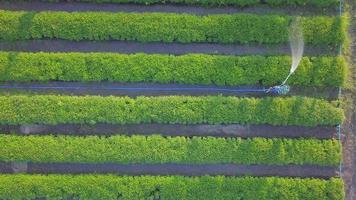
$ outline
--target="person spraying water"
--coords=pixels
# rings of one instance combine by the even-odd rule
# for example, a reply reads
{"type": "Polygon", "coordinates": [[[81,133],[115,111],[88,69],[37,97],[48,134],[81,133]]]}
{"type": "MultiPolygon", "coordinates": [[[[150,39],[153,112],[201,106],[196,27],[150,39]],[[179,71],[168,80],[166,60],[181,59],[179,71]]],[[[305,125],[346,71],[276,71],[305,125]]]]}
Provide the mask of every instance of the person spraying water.
{"type": "Polygon", "coordinates": [[[28,86],[14,85],[0,85],[0,89],[37,89],[41,90],[46,89],[61,89],[59,90],[73,89],[77,90],[79,89],[83,89],[87,90],[89,88],[96,90],[109,90],[138,92],[147,91],[207,91],[222,92],[245,93],[260,93],[276,95],[286,95],[290,91],[290,87],[286,84],[288,80],[291,76],[296,70],[302,58],[304,47],[303,32],[300,24],[301,18],[296,16],[293,20],[289,29],[289,38],[292,57],[292,62],[290,71],[288,75],[284,81],[279,85],[268,88],[259,89],[249,88],[225,88],[203,87],[178,87],[174,88],[170,87],[136,87],[114,86],[106,87],[67,86],[50,86],[32,85],[28,86]]]}
{"type": "Polygon", "coordinates": [[[295,72],[298,67],[303,55],[304,49],[304,43],[303,32],[302,28],[300,24],[301,19],[300,17],[296,17],[292,22],[289,31],[289,38],[292,57],[292,62],[290,71],[288,75],[281,85],[274,86],[270,88],[265,92],[267,93],[280,95],[284,95],[286,94],[290,91],[290,87],[286,84],[291,75],[295,72]]]}

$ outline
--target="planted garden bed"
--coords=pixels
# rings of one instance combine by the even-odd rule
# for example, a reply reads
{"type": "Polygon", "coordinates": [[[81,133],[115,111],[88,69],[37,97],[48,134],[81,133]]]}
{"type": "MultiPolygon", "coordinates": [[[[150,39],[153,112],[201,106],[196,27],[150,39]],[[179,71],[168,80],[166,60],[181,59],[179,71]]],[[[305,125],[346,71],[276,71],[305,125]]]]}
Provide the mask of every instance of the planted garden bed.
{"type": "MultiPolygon", "coordinates": [[[[343,102],[334,99],[346,84],[347,74],[346,59],[336,55],[346,43],[347,15],[335,16],[338,0],[167,0],[76,0],[76,7],[47,11],[47,7],[38,7],[36,11],[31,11],[35,4],[21,11],[0,10],[0,117],[0,174],[0,186],[0,199],[133,199],[242,200],[294,199],[299,200],[344,200],[344,187],[342,177],[341,161],[342,157],[341,142],[335,139],[336,129],[344,120],[343,102]],[[188,85],[196,89],[223,89],[251,87],[261,89],[280,84],[288,74],[291,61],[288,44],[291,24],[295,21],[295,14],[302,8],[314,9],[320,12],[300,16],[300,22],[305,44],[305,53],[296,72],[288,82],[292,90],[288,96],[253,98],[215,95],[204,91],[187,96],[153,96],[150,92],[123,93],[103,92],[103,87],[143,85],[145,89],[155,86],[170,92],[156,95],[172,95],[173,85],[181,89],[188,85]],[[78,94],[68,87],[94,85],[101,95],[129,95],[135,97],[91,96],[94,89],[80,89],[78,94]],[[114,8],[99,10],[103,5],[132,6],[143,10],[112,12],[114,8]],[[64,96],[42,89],[48,85],[63,89],[68,96],[64,96]],[[332,88],[334,96],[328,99],[319,88],[332,88]],[[88,12],[79,5],[89,5],[98,12],[88,12]],[[42,91],[24,91],[36,85],[42,91]],[[11,51],[51,51],[47,52],[4,52],[11,51]],[[27,88],[15,89],[16,83],[27,88]],[[284,176],[310,178],[280,178],[284,176]],[[161,13],[151,12],[161,8],[161,13]],[[277,9],[283,12],[270,12],[277,9]],[[257,11],[264,7],[268,10],[257,11]]],[[[43,0],[47,3],[35,2],[39,5],[52,5],[54,10],[65,4],[60,0],[43,0]]]]}
{"type": "MultiPolygon", "coordinates": [[[[305,6],[328,7],[336,7],[338,4],[338,0],[290,0],[286,1],[282,0],[228,0],[206,0],[202,1],[196,0],[74,0],[77,2],[83,2],[88,3],[86,2],[97,3],[131,3],[148,5],[151,4],[165,4],[169,3],[180,4],[191,4],[195,5],[214,6],[218,5],[220,6],[224,5],[243,6],[249,6],[261,4],[266,4],[274,6],[296,5],[301,6],[305,6]]],[[[43,2],[60,2],[65,0],[40,0],[43,2]]],[[[24,0],[27,1],[36,1],[34,0],[24,0]]],[[[17,1],[25,1],[23,0],[14,0],[17,1]]]]}
{"type": "MultiPolygon", "coordinates": [[[[179,42],[183,43],[200,42],[229,43],[252,43],[279,44],[288,42],[288,28],[292,18],[287,16],[269,15],[260,16],[252,14],[216,15],[200,16],[184,14],[143,13],[139,14],[131,13],[80,12],[38,12],[12,11],[0,11],[0,39],[5,40],[17,40],[40,39],[51,38],[49,39],[84,40],[131,40],[143,42],[179,42]]],[[[342,17],[334,17],[318,16],[316,17],[303,17],[302,22],[305,42],[314,45],[322,45],[337,46],[345,40],[346,20],[342,17]]]]}
{"type": "MultiPolygon", "coordinates": [[[[179,56],[170,55],[134,54],[90,53],[37,53],[15,52],[0,52],[0,81],[47,81],[51,80],[70,81],[99,81],[126,82],[146,82],[192,84],[238,85],[250,85],[254,84],[271,85],[281,83],[288,74],[291,62],[291,57],[287,56],[230,56],[195,54],[190,54],[179,56]]],[[[347,73],[347,68],[346,63],[342,57],[321,56],[319,57],[304,57],[297,72],[290,80],[289,85],[306,86],[342,86],[345,81],[347,73]]]]}
{"type": "Polygon", "coordinates": [[[337,200],[342,200],[344,197],[344,189],[342,179],[333,178],[329,180],[267,177],[260,178],[246,177],[229,177],[215,176],[193,177],[171,176],[143,176],[135,177],[125,176],[123,177],[111,175],[7,175],[0,175],[0,198],[18,200],[26,198],[41,198],[45,197],[51,199],[73,198],[86,199],[104,199],[108,200],[113,199],[131,199],[133,200],[151,198],[152,199],[187,199],[195,200],[202,199],[234,199],[238,198],[268,200],[277,198],[312,200],[318,199],[337,200]]]}
{"type": "Polygon", "coordinates": [[[35,96],[13,95],[13,96],[0,96],[0,123],[12,125],[21,124],[57,124],[64,123],[83,124],[87,123],[92,124],[98,123],[123,124],[157,123],[170,124],[259,124],[282,125],[302,125],[306,126],[329,125],[336,125],[342,123],[344,116],[343,110],[337,107],[336,102],[332,103],[324,100],[305,97],[271,98],[262,98],[258,99],[216,96],[195,97],[183,96],[151,97],[138,97],[134,99],[126,97],[74,96],[36,95],[35,96]]]}
{"type": "Polygon", "coordinates": [[[53,162],[57,163],[76,162],[103,163],[107,162],[120,163],[166,163],[217,164],[221,163],[250,164],[273,164],[277,165],[298,164],[328,165],[335,166],[339,164],[341,156],[339,142],[335,140],[295,139],[273,139],[253,138],[249,139],[229,138],[197,137],[190,138],[180,137],[170,137],[166,138],[158,135],[148,136],[117,136],[105,137],[89,136],[85,137],[65,136],[22,136],[0,135],[0,161],[9,162],[13,161],[18,162],[28,161],[31,162],[53,162]]]}

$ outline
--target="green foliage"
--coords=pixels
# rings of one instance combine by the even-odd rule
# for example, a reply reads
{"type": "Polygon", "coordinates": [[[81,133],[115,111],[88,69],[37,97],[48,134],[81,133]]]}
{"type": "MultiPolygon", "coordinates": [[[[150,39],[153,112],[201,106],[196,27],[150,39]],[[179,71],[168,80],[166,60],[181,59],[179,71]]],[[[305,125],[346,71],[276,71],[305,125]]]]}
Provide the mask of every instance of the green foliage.
{"type": "MultiPolygon", "coordinates": [[[[178,42],[182,43],[201,42],[228,43],[256,43],[275,44],[288,42],[288,28],[291,21],[292,17],[288,16],[269,15],[241,14],[234,14],[230,15],[226,14],[200,16],[185,14],[161,13],[117,13],[95,12],[40,12],[8,11],[0,11],[0,40],[50,39],[83,40],[133,40],[143,42],[178,42]]],[[[333,17],[321,16],[319,17],[306,17],[302,18],[303,29],[306,42],[313,45],[323,45],[338,46],[345,38],[345,33],[342,27],[344,17],[333,17]]]]}
{"type": "Polygon", "coordinates": [[[319,125],[334,125],[342,123],[344,116],[343,111],[327,101],[319,99],[304,97],[273,98],[269,97],[265,98],[245,98],[214,96],[195,97],[183,96],[141,97],[134,98],[122,97],[78,96],[61,96],[49,95],[27,96],[0,96],[0,124],[49,124],[72,123],[76,124],[95,123],[129,124],[152,123],[175,124],[231,124],[235,123],[246,124],[296,125],[314,126],[319,125]]]}
{"type": "Polygon", "coordinates": [[[339,0],[265,0],[265,4],[266,3],[273,6],[294,5],[301,6],[307,6],[326,7],[337,7],[339,3],[339,0]]]}
{"type": "MultiPolygon", "coordinates": [[[[74,0],[77,1],[82,2],[105,3],[126,3],[147,4],[145,5],[154,4],[163,4],[167,3],[184,4],[202,5],[206,6],[223,5],[239,6],[240,7],[245,6],[249,6],[261,4],[266,4],[274,6],[292,5],[305,6],[328,7],[334,7],[338,5],[338,0],[74,0]]],[[[41,0],[44,1],[53,2],[57,2],[60,0],[41,0]]],[[[32,1],[28,0],[26,1],[32,1]]]]}
{"type": "MultiPolygon", "coordinates": [[[[254,84],[273,85],[281,83],[288,74],[290,68],[291,60],[290,56],[230,56],[195,54],[190,54],[179,56],[169,55],[131,54],[131,55],[108,53],[50,53],[0,52],[0,81],[47,81],[51,80],[70,81],[96,81],[135,82],[176,83],[189,84],[202,84],[233,85],[254,84]]],[[[292,85],[309,86],[342,86],[346,78],[346,71],[347,67],[343,57],[324,57],[304,57],[294,76],[292,76],[288,84],[292,85]]]]}
{"type": "Polygon", "coordinates": [[[123,199],[127,200],[152,199],[152,193],[154,192],[160,196],[160,199],[165,199],[206,200],[210,199],[219,200],[257,200],[285,199],[298,200],[314,200],[318,199],[331,200],[342,200],[344,196],[343,180],[338,178],[333,178],[329,180],[313,179],[288,178],[266,177],[233,177],[213,176],[193,177],[171,176],[137,176],[91,175],[0,175],[0,199],[8,199],[15,200],[45,198],[49,200],[60,199],[81,199],[112,200],[123,199]]]}
{"type": "Polygon", "coordinates": [[[148,136],[115,136],[107,137],[89,136],[85,137],[65,136],[22,136],[0,135],[0,161],[10,162],[13,161],[20,162],[24,161],[35,162],[52,162],[56,163],[61,162],[109,163],[165,163],[208,164],[230,163],[241,164],[274,164],[278,165],[295,164],[304,164],[327,165],[338,166],[341,156],[339,141],[335,140],[297,139],[276,139],[254,138],[250,139],[232,138],[196,137],[191,138],[181,137],[163,137],[158,135],[148,136]]]}
{"type": "Polygon", "coordinates": [[[308,20],[302,20],[302,26],[304,30],[303,35],[305,42],[314,45],[328,44],[329,45],[339,45],[345,41],[347,31],[345,25],[345,20],[346,20],[343,16],[334,18],[326,18],[322,16],[316,16],[314,17],[309,17],[308,20]],[[313,38],[315,37],[325,37],[323,38],[313,38]]]}

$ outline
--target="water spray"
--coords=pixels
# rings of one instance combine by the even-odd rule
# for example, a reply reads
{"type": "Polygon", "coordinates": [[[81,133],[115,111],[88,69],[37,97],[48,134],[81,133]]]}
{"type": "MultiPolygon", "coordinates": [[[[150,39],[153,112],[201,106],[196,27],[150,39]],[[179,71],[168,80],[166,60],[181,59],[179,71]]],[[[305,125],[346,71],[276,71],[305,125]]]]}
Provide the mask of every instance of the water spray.
{"type": "Polygon", "coordinates": [[[127,91],[134,91],[138,92],[147,91],[204,91],[223,92],[246,93],[253,93],[255,92],[276,95],[285,95],[289,93],[290,87],[286,84],[288,80],[291,76],[296,70],[302,58],[303,53],[304,49],[304,43],[302,29],[300,23],[301,20],[299,16],[293,19],[293,20],[289,29],[289,38],[292,57],[292,62],[290,71],[288,75],[284,81],[279,85],[271,87],[267,89],[252,89],[244,88],[236,89],[230,88],[196,87],[178,87],[174,88],[170,87],[130,87],[120,86],[98,87],[74,86],[56,86],[34,85],[0,85],[0,89],[32,89],[39,90],[48,89],[65,90],[72,89],[76,90],[83,89],[104,90],[127,91]]]}
{"type": "Polygon", "coordinates": [[[288,75],[284,81],[279,85],[271,87],[265,92],[268,93],[276,95],[287,95],[290,90],[290,88],[286,83],[290,77],[296,70],[299,65],[300,61],[301,61],[304,49],[304,43],[302,27],[300,24],[301,19],[299,18],[301,17],[296,17],[292,22],[289,31],[289,38],[292,57],[292,63],[290,71],[288,75]]]}

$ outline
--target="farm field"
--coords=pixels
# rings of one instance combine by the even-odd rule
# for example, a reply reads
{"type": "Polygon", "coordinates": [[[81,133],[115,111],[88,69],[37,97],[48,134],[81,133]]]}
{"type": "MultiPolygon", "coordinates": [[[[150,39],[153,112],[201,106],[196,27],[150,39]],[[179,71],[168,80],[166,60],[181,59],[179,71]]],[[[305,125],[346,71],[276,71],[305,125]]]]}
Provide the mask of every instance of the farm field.
{"type": "Polygon", "coordinates": [[[304,200],[353,200],[353,193],[353,113],[351,100],[353,96],[352,81],[354,70],[350,65],[350,41],[349,26],[353,27],[352,5],[338,0],[204,0],[79,0],[75,1],[49,0],[0,0],[0,199],[56,199],[185,200],[214,199],[265,200],[283,199],[304,200]],[[295,34],[302,34],[302,41],[295,41],[295,34]],[[295,73],[290,74],[291,66],[297,66],[295,73]]]}

